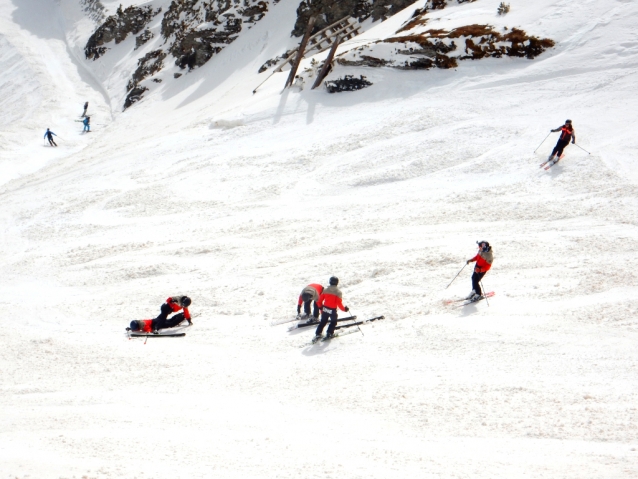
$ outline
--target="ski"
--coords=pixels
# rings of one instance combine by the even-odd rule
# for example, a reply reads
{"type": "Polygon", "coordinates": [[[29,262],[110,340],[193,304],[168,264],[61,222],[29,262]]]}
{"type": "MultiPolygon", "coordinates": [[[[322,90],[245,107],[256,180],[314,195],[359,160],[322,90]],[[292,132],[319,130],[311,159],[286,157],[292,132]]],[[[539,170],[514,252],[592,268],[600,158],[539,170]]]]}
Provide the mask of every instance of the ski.
{"type": "MultiPolygon", "coordinates": [[[[463,305],[467,304],[471,304],[473,302],[477,302],[475,301],[470,301],[466,298],[461,298],[463,299],[448,300],[444,300],[444,304],[447,305],[452,305],[456,303],[465,302],[463,305]]],[[[486,298],[485,297],[489,298],[495,295],[495,292],[491,291],[493,292],[488,292],[484,294],[481,298],[482,299],[486,298]]]]}
{"type": "Polygon", "coordinates": [[[361,325],[366,323],[373,322],[373,321],[385,319],[385,317],[383,316],[380,316],[376,317],[357,322],[350,324],[337,326],[335,329],[337,330],[340,329],[348,328],[361,325]]]}
{"type": "Polygon", "coordinates": [[[540,168],[546,167],[543,169],[547,170],[564,158],[565,155],[563,154],[558,158],[554,160],[547,160],[542,163],[541,162],[540,168]]]}
{"type": "Polygon", "coordinates": [[[185,333],[177,333],[163,334],[141,333],[130,333],[130,337],[144,337],[148,338],[171,337],[183,337],[187,334],[185,333]]]}
{"type": "MultiPolygon", "coordinates": [[[[302,328],[310,326],[318,325],[320,322],[319,320],[313,320],[306,322],[291,326],[288,329],[288,331],[292,331],[299,328],[302,328]]],[[[351,317],[342,318],[337,320],[337,322],[339,322],[351,320],[355,320],[358,316],[349,316],[351,317]]]]}
{"type": "Polygon", "coordinates": [[[468,300],[460,305],[456,306],[459,308],[472,304],[476,303],[490,297],[494,296],[495,292],[488,292],[483,295],[479,298],[475,300],[468,300]]]}
{"type": "Polygon", "coordinates": [[[270,323],[272,327],[273,326],[279,325],[295,321],[300,321],[303,319],[307,319],[307,315],[306,318],[302,318],[302,315],[298,315],[292,319],[276,320],[275,320],[270,323]]]}

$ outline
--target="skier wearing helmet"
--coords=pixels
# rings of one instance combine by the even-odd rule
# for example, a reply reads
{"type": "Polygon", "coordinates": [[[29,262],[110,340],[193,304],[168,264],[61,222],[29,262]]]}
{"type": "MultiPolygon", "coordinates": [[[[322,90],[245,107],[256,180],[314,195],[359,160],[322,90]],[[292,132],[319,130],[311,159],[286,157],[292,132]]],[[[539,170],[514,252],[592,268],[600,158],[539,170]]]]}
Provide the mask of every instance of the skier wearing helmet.
{"type": "Polygon", "coordinates": [[[550,156],[547,161],[548,163],[556,158],[554,162],[557,163],[561,158],[564,149],[570,142],[575,143],[575,131],[572,124],[572,120],[565,120],[565,124],[555,129],[552,129],[551,132],[561,132],[559,139],[550,156]]]}
{"type": "Polygon", "coordinates": [[[338,287],[339,279],[334,276],[330,278],[328,287],[324,289],[320,295],[317,303],[321,312],[321,320],[316,330],[315,340],[318,340],[321,336],[324,328],[330,319],[330,324],[327,331],[327,338],[333,337],[337,324],[337,308],[348,313],[349,309],[346,305],[344,308],[342,301],[342,293],[338,287]]]}
{"type": "Polygon", "coordinates": [[[160,312],[157,318],[150,320],[136,320],[131,322],[130,326],[127,330],[150,332],[157,334],[160,329],[172,328],[178,325],[185,320],[192,326],[191,316],[188,308],[191,303],[191,299],[187,296],[181,295],[179,296],[169,297],[164,304],[161,305],[160,312]],[[170,318],[167,317],[172,313],[175,313],[181,310],[184,312],[176,314],[170,318]]]}
{"type": "Polygon", "coordinates": [[[467,260],[467,264],[474,262],[476,263],[472,277],[472,291],[466,299],[473,301],[477,301],[484,298],[483,293],[480,286],[480,282],[492,265],[493,261],[493,257],[492,248],[487,241],[477,241],[479,248],[478,253],[471,259],[467,260]]]}

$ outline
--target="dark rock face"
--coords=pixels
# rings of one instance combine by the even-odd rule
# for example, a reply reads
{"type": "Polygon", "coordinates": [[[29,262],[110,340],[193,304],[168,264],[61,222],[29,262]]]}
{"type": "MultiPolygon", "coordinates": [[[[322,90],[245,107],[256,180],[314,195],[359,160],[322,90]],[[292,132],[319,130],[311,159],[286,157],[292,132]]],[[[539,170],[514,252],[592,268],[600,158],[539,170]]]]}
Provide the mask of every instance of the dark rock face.
{"type": "Polygon", "coordinates": [[[316,15],[317,19],[312,33],[320,30],[333,23],[347,16],[357,18],[360,22],[371,16],[373,20],[384,20],[388,18],[406,7],[414,3],[414,0],[302,0],[297,10],[297,21],[292,32],[292,36],[299,37],[303,35],[310,16],[316,15]]]}
{"type": "Polygon", "coordinates": [[[190,70],[204,64],[214,55],[222,50],[224,46],[233,42],[241,31],[244,24],[253,24],[261,20],[267,11],[269,4],[263,0],[244,0],[240,2],[233,0],[173,0],[162,21],[161,31],[162,35],[166,40],[171,42],[169,51],[176,59],[175,63],[182,69],[186,68],[190,70]]]}
{"type": "Polygon", "coordinates": [[[333,93],[345,91],[353,91],[362,89],[372,85],[372,83],[368,81],[365,76],[361,75],[360,78],[356,78],[351,75],[347,75],[343,78],[325,82],[326,87],[329,93],[333,93]]]}
{"type": "Polygon", "coordinates": [[[146,78],[160,71],[163,67],[163,61],[167,55],[162,49],[147,53],[145,56],[138,60],[138,66],[127,86],[128,94],[125,102],[124,109],[128,108],[131,105],[142,98],[144,92],[149,89],[146,87],[140,87],[139,83],[146,78]]]}
{"type": "Polygon", "coordinates": [[[141,34],[136,37],[136,44],[135,49],[137,49],[144,45],[146,43],[153,38],[153,34],[150,30],[146,29],[141,34]]]}
{"type": "Polygon", "coordinates": [[[126,39],[129,34],[138,34],[150,21],[154,16],[160,13],[161,9],[153,10],[151,6],[141,7],[132,6],[122,10],[120,6],[115,15],[109,16],[106,20],[95,32],[89,39],[85,48],[85,54],[86,58],[96,60],[108,50],[104,45],[112,41],[117,44],[126,39]]]}

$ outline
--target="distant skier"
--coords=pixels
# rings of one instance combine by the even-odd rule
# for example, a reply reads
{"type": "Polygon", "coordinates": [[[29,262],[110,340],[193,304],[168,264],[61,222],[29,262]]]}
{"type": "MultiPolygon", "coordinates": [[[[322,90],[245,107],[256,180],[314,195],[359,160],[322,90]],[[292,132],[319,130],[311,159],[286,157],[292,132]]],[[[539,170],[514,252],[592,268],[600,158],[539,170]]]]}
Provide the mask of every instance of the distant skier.
{"type": "Polygon", "coordinates": [[[156,318],[152,320],[135,320],[130,323],[130,327],[127,330],[150,332],[157,334],[159,330],[169,328],[175,327],[185,320],[192,326],[191,316],[188,308],[191,303],[191,299],[187,296],[179,296],[169,297],[164,304],[161,305],[160,311],[160,315],[156,318]],[[172,313],[179,311],[183,309],[183,313],[176,314],[170,318],[167,317],[172,313]]]}
{"type": "Polygon", "coordinates": [[[479,248],[477,255],[467,261],[467,263],[476,262],[475,268],[472,277],[472,291],[466,299],[473,301],[477,301],[483,298],[483,293],[480,286],[480,282],[492,265],[493,261],[493,257],[492,248],[487,241],[477,241],[479,248]]]}
{"type": "Polygon", "coordinates": [[[316,330],[316,339],[320,338],[324,328],[330,318],[330,324],[327,331],[327,338],[333,337],[337,324],[337,307],[343,311],[348,312],[349,308],[343,306],[342,299],[342,293],[338,287],[339,279],[333,276],[329,281],[329,286],[323,290],[319,297],[317,304],[321,312],[321,320],[316,330]]]}
{"type": "Polygon", "coordinates": [[[56,134],[52,132],[48,127],[44,135],[44,138],[48,139],[50,146],[54,146],[56,147],[58,146],[53,139],[53,136],[57,136],[56,134]]]}
{"type": "Polygon", "coordinates": [[[90,132],[90,117],[88,116],[84,118],[83,122],[84,128],[83,132],[90,132]]]}
{"type": "Polygon", "coordinates": [[[317,302],[321,293],[323,292],[324,288],[321,284],[310,284],[303,289],[298,299],[297,314],[300,315],[302,302],[304,306],[305,319],[311,319],[311,303],[313,303],[313,310],[312,319],[317,320],[319,316],[319,308],[317,302]]]}
{"type": "Polygon", "coordinates": [[[551,130],[551,132],[561,132],[559,139],[550,156],[547,161],[548,162],[552,161],[556,156],[555,163],[559,162],[563,152],[564,148],[568,146],[569,142],[575,143],[575,131],[572,125],[572,121],[568,119],[563,126],[551,130]]]}
{"type": "Polygon", "coordinates": [[[89,103],[87,100],[84,105],[84,109],[82,114],[81,117],[86,117],[87,112],[89,103]]]}

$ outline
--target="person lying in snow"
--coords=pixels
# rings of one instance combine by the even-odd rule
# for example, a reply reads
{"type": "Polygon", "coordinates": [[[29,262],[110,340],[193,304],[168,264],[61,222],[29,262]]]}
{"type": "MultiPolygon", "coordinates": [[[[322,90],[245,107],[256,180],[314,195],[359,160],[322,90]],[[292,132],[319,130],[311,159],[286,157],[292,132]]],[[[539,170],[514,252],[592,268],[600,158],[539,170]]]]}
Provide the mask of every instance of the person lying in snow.
{"type": "Polygon", "coordinates": [[[313,312],[312,316],[314,320],[317,320],[319,316],[319,308],[317,302],[321,293],[322,293],[324,289],[322,285],[316,284],[310,284],[303,289],[298,299],[297,314],[300,315],[302,302],[304,306],[305,319],[310,319],[311,315],[311,303],[314,303],[313,312]]]}
{"type": "Polygon", "coordinates": [[[476,264],[472,278],[472,291],[466,299],[473,301],[476,301],[482,298],[482,293],[480,285],[480,282],[492,265],[493,261],[493,257],[492,248],[487,241],[477,241],[479,248],[477,255],[467,261],[467,263],[476,262],[476,264]]]}
{"type": "Polygon", "coordinates": [[[187,296],[183,295],[179,296],[169,297],[164,304],[161,305],[160,314],[156,319],[135,320],[131,322],[127,331],[134,331],[151,332],[158,335],[158,330],[175,327],[185,320],[192,326],[191,316],[188,308],[191,303],[191,299],[187,296]],[[170,318],[167,317],[172,313],[175,313],[181,310],[184,312],[176,314],[170,318]]]}

